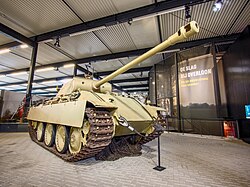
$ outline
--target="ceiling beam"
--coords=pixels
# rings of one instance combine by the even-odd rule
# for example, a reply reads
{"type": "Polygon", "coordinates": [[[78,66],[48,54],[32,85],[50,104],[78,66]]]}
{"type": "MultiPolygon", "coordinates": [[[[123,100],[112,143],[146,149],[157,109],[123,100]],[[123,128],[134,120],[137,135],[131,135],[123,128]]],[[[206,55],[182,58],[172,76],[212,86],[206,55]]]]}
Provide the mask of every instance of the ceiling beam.
{"type": "Polygon", "coordinates": [[[149,81],[147,80],[150,78],[147,77],[143,77],[145,78],[137,78],[129,79],[125,79],[113,80],[109,82],[115,84],[117,83],[132,82],[149,81]]]}
{"type": "Polygon", "coordinates": [[[139,85],[132,85],[120,86],[124,89],[131,88],[142,88],[150,86],[147,84],[141,84],[139,85]]]}
{"type": "Polygon", "coordinates": [[[48,94],[57,94],[59,92],[55,91],[49,91],[47,92],[34,92],[31,94],[35,95],[33,94],[38,95],[42,95],[45,94],[43,95],[48,94]]]}
{"type": "MultiPolygon", "coordinates": [[[[32,90],[37,90],[42,89],[46,90],[47,89],[61,88],[62,86],[63,85],[59,85],[55,86],[44,86],[36,87],[32,87],[32,90]]],[[[25,88],[21,88],[23,89],[14,89],[9,91],[14,91],[19,92],[28,90],[25,88]]]]}
{"type": "MultiPolygon", "coordinates": [[[[63,65],[74,63],[75,64],[83,64],[91,62],[96,62],[100,61],[116,59],[120,58],[137,56],[146,52],[152,48],[145,48],[143,49],[136,50],[130,51],[120,52],[118,53],[108,54],[97,56],[89,57],[73,60],[58,62],[44,65],[40,66],[37,66],[37,68],[44,68],[52,66],[55,67],[63,67],[63,65]]],[[[27,71],[30,69],[28,68],[23,68],[16,70],[12,70],[1,72],[0,71],[0,75],[8,74],[13,73],[19,71],[27,71]]]]}
{"type": "Polygon", "coordinates": [[[23,35],[12,29],[1,23],[0,24],[0,31],[5,35],[10,38],[14,39],[15,41],[20,42],[18,45],[21,43],[24,43],[32,47],[36,46],[35,45],[35,42],[31,39],[23,35]]]}
{"type": "Polygon", "coordinates": [[[86,74],[92,73],[91,72],[84,68],[78,65],[76,65],[76,69],[86,74]]]}
{"type": "MultiPolygon", "coordinates": [[[[53,96],[54,96],[59,92],[53,91],[49,92],[35,92],[31,94],[34,95],[39,95],[44,96],[42,95],[47,96],[48,95],[52,97],[53,96]]],[[[145,89],[140,89],[126,90],[126,91],[130,93],[133,92],[147,92],[150,90],[147,88],[145,89]]]]}
{"type": "MultiPolygon", "coordinates": [[[[35,90],[45,90],[51,88],[49,89],[53,88],[57,89],[58,87],[59,89],[63,86],[61,85],[57,85],[59,86],[48,86],[38,87],[32,88],[32,91],[35,90]]],[[[26,91],[25,87],[24,89],[14,89],[8,91],[12,91],[19,92],[26,91]]],[[[124,91],[127,92],[126,90],[122,90],[123,88],[119,86],[113,85],[112,86],[118,90],[124,91]]],[[[58,93],[55,91],[47,91],[46,94],[49,93],[58,93]]],[[[37,92],[33,92],[31,93],[33,94],[37,94],[37,92]]],[[[41,93],[45,93],[43,92],[38,92],[41,93]]]]}
{"type": "MultiPolygon", "coordinates": [[[[58,92],[54,91],[49,91],[51,92],[35,92],[31,94],[34,95],[38,95],[43,96],[44,95],[46,97],[50,97],[51,95],[51,97],[55,96],[58,92]]],[[[134,92],[147,92],[150,90],[148,88],[145,88],[141,89],[135,89],[131,90],[127,90],[125,91],[129,93],[134,92]]]]}
{"type": "MultiPolygon", "coordinates": [[[[129,70],[123,73],[135,73],[149,71],[152,69],[152,66],[150,66],[148,67],[134,68],[129,70]]],[[[112,71],[98,72],[94,73],[94,75],[99,76],[106,76],[114,72],[116,70],[112,71]]]]}
{"type": "Polygon", "coordinates": [[[7,49],[5,48],[9,49],[7,48],[12,48],[20,45],[22,43],[15,41],[13,42],[12,42],[0,45],[0,50],[3,49],[7,49]]]}
{"type": "MultiPolygon", "coordinates": [[[[42,82],[49,81],[59,81],[63,79],[73,78],[73,75],[68,75],[70,76],[63,76],[55,78],[48,78],[36,80],[33,81],[33,83],[38,83],[42,84],[42,82]]],[[[18,81],[20,82],[16,82],[8,83],[0,84],[1,87],[9,86],[14,85],[27,84],[27,81],[18,81]]],[[[43,83],[46,84],[48,83],[43,83]]]]}
{"type": "MultiPolygon", "coordinates": [[[[50,64],[43,65],[41,66],[37,66],[37,68],[44,68],[52,66],[55,67],[62,67],[63,65],[72,63],[77,64],[82,64],[92,62],[98,63],[98,61],[100,61],[116,59],[127,57],[131,57],[140,55],[146,52],[152,48],[144,48],[142,49],[128,51],[116,53],[90,57],[73,60],[58,62],[50,64]]],[[[210,43],[214,43],[220,45],[221,42],[222,44],[226,42],[232,42],[236,40],[238,38],[239,34],[231,34],[233,35],[224,36],[220,36],[203,39],[196,40],[185,42],[178,43],[173,46],[169,47],[165,52],[172,50],[179,49],[185,49],[201,45],[209,44],[210,43]]],[[[4,75],[17,72],[20,71],[27,71],[30,69],[28,68],[21,68],[23,69],[4,71],[5,72],[0,72],[0,75],[4,75]]]]}
{"type": "MultiPolygon", "coordinates": [[[[38,94],[42,95],[45,94],[43,95],[48,94],[56,94],[59,92],[55,91],[46,91],[44,92],[32,92],[32,94],[35,94],[40,95],[38,94]]],[[[129,89],[131,90],[127,89],[126,92],[130,92],[145,91],[149,91],[149,88],[141,88],[137,89],[129,89]]],[[[15,91],[19,91],[17,90],[12,90],[15,91]]],[[[138,86],[141,87],[143,86],[138,86]]]]}
{"type": "Polygon", "coordinates": [[[126,90],[126,91],[131,93],[132,92],[140,92],[140,91],[144,92],[148,92],[150,90],[148,89],[134,89],[132,90],[126,90]]]}
{"type": "MultiPolygon", "coordinates": [[[[73,78],[73,75],[67,75],[69,76],[64,76],[53,78],[46,78],[35,80],[34,79],[33,83],[39,83],[41,84],[46,81],[46,82],[49,81],[59,81],[65,79],[73,78]]],[[[128,79],[124,79],[124,81],[122,80],[116,80],[110,81],[111,84],[125,82],[131,82],[146,81],[148,80],[147,76],[146,78],[140,78],[128,79]]],[[[18,81],[20,82],[16,82],[0,84],[1,87],[16,85],[26,84],[28,82],[26,81],[18,81]]],[[[122,89],[118,86],[114,85],[112,85],[118,89],[122,89]]],[[[78,76],[83,76],[83,74],[79,74],[78,76]]],[[[45,82],[44,84],[46,84],[45,82]]]]}
{"type": "MultiPolygon", "coordinates": [[[[42,90],[51,89],[55,89],[59,88],[59,90],[62,86],[63,85],[58,85],[56,86],[45,86],[33,87],[32,90],[42,90]]],[[[135,88],[135,87],[137,88],[148,87],[148,84],[141,84],[139,85],[131,85],[121,86],[120,88],[124,89],[131,88],[135,88]]],[[[23,89],[14,89],[9,91],[12,91],[18,92],[25,91],[26,91],[26,88],[21,88],[23,89]]]]}

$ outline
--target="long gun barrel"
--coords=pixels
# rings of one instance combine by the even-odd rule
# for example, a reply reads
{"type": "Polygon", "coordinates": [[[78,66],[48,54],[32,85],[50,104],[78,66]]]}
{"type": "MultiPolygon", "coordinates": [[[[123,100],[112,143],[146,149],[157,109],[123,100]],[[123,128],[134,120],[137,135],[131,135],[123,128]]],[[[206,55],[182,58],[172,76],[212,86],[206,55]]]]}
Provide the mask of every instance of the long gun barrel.
{"type": "Polygon", "coordinates": [[[166,40],[137,58],[132,61],[121,68],[115,71],[111,74],[107,76],[101,80],[93,84],[94,89],[98,89],[101,85],[111,80],[115,77],[125,72],[131,68],[132,68],[146,59],[165,49],[170,46],[182,41],[190,37],[199,32],[199,27],[197,23],[198,22],[192,21],[190,22],[184,26],[181,27],[178,32],[177,32],[171,36],[166,40]]]}

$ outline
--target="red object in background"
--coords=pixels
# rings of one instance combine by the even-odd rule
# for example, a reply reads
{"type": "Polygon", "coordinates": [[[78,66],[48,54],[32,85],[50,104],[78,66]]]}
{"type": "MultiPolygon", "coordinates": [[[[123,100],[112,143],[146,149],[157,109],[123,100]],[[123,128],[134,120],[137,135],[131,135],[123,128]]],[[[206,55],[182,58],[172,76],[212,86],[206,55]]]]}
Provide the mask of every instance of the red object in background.
{"type": "Polygon", "coordinates": [[[234,125],[234,121],[224,121],[224,136],[227,137],[231,137],[236,138],[235,130],[234,125]]]}
{"type": "Polygon", "coordinates": [[[24,110],[24,106],[23,105],[20,109],[19,107],[18,113],[18,117],[21,118],[22,118],[24,110]]]}
{"type": "Polygon", "coordinates": [[[24,107],[26,99],[26,98],[25,96],[20,106],[19,107],[17,113],[18,111],[18,117],[21,118],[22,118],[24,111],[24,107]]]}

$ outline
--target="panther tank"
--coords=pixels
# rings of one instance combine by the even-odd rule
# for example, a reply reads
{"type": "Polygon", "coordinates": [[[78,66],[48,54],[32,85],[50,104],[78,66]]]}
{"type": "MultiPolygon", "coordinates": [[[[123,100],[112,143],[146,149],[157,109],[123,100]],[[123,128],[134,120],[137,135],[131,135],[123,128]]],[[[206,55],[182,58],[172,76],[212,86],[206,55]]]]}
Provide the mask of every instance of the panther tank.
{"type": "Polygon", "coordinates": [[[164,117],[165,109],[140,102],[136,99],[130,96],[126,97],[112,92],[112,86],[109,81],[152,56],[168,47],[184,40],[199,32],[198,24],[193,20],[180,29],[166,40],[116,71],[100,80],[93,80],[86,78],[75,77],[70,81],[63,85],[55,97],[46,100],[30,107],[27,118],[29,121],[29,133],[32,140],[61,158],[66,161],[77,161],[98,155],[111,146],[111,142],[115,142],[118,147],[123,145],[124,140],[132,145],[142,145],[152,140],[161,134],[156,132],[164,123],[164,117]]]}

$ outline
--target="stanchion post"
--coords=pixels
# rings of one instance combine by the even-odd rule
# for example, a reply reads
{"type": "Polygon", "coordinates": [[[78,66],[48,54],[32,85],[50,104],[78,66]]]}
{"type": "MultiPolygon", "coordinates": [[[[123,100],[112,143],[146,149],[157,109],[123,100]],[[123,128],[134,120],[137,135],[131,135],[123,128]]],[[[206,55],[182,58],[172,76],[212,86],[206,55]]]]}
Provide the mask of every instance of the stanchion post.
{"type": "Polygon", "coordinates": [[[167,168],[161,166],[160,161],[160,131],[158,131],[158,165],[152,169],[159,171],[162,171],[167,168]]]}
{"type": "MultiPolygon", "coordinates": [[[[237,138],[240,139],[239,125],[238,120],[236,120],[236,124],[237,132],[237,138]]],[[[224,134],[223,133],[223,135],[224,135],[224,134]]]]}
{"type": "Polygon", "coordinates": [[[168,117],[166,117],[166,120],[168,132],[169,134],[169,128],[168,117]]]}
{"type": "Polygon", "coordinates": [[[224,136],[224,121],[222,121],[221,126],[221,135],[223,139],[224,136]]]}
{"type": "Polygon", "coordinates": [[[199,119],[200,131],[202,137],[203,132],[202,134],[202,127],[199,119]]]}
{"type": "Polygon", "coordinates": [[[185,129],[184,124],[184,120],[185,119],[181,118],[182,128],[182,134],[184,135],[185,130],[184,127],[185,129]]]}

